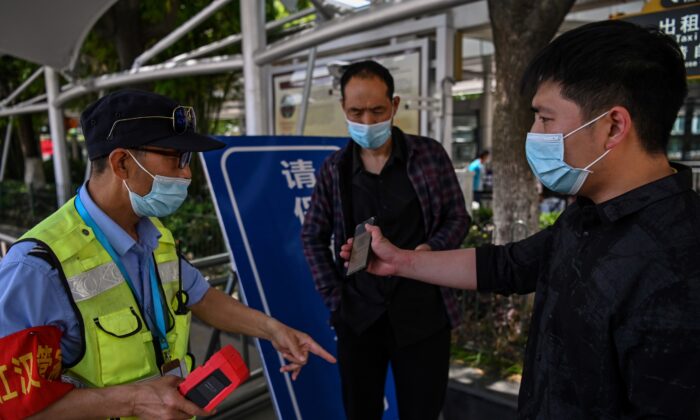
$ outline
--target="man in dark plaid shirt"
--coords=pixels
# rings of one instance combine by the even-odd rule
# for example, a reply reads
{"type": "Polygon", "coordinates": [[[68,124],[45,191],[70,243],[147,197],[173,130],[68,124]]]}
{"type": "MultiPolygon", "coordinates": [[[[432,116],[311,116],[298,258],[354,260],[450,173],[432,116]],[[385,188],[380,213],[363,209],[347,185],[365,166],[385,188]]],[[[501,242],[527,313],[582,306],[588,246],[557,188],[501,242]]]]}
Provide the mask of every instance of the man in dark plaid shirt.
{"type": "Polygon", "coordinates": [[[344,148],[334,153],[323,164],[302,231],[305,254],[318,290],[331,313],[331,320],[338,337],[338,354],[345,410],[349,419],[381,419],[387,368],[390,362],[396,387],[400,419],[437,419],[443,403],[448,375],[450,340],[450,329],[459,323],[460,317],[453,290],[398,277],[378,277],[362,271],[346,277],[342,261],[337,254],[341,245],[354,234],[355,226],[372,217],[390,238],[405,247],[425,251],[459,248],[467,232],[470,220],[465,208],[465,202],[452,165],[442,146],[432,139],[405,134],[391,124],[399,104],[399,98],[393,96],[393,79],[387,69],[372,60],[349,65],[341,80],[342,103],[352,141],[344,148]]]}

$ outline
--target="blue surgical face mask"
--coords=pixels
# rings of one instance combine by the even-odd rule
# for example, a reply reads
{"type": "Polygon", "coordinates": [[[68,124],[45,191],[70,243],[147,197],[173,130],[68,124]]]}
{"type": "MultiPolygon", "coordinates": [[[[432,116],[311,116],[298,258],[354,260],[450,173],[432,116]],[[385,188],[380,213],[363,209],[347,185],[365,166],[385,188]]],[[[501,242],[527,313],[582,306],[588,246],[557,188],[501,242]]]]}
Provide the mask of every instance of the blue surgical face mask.
{"type": "Polygon", "coordinates": [[[553,191],[563,194],[576,195],[591,172],[589,169],[609,153],[611,148],[584,168],[573,168],[564,161],[564,139],[589,126],[608,114],[607,110],[606,112],[567,134],[559,133],[528,133],[526,140],[526,156],[532,171],[544,186],[553,191]]]}
{"type": "Polygon", "coordinates": [[[349,135],[357,144],[363,148],[372,149],[378,148],[385,144],[390,137],[392,124],[392,118],[390,118],[386,121],[370,125],[356,123],[346,119],[349,135]]]}
{"type": "Polygon", "coordinates": [[[129,193],[132,208],[137,215],[141,217],[165,217],[175,212],[181,205],[187,197],[187,189],[191,181],[190,179],[153,175],[138,162],[131,153],[127,151],[131,156],[140,168],[154,179],[150,192],[146,196],[141,196],[131,191],[125,181],[123,182],[129,193]]]}

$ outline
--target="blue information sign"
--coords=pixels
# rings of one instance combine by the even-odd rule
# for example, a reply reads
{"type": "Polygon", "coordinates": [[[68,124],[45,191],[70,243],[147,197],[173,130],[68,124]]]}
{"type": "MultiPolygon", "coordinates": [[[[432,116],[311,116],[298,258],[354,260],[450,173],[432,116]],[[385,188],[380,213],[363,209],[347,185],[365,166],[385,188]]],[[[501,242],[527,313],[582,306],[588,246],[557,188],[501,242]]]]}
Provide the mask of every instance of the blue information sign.
{"type": "MultiPolygon", "coordinates": [[[[328,323],[329,314],[315,288],[303,254],[300,236],[304,214],[309,205],[317,174],[323,161],[330,153],[343,147],[347,142],[347,138],[250,136],[246,137],[219,137],[228,147],[203,154],[205,169],[213,194],[221,226],[238,273],[245,303],[268,314],[293,327],[308,333],[321,345],[336,355],[335,335],[328,323]]],[[[259,341],[258,346],[263,362],[266,376],[279,419],[327,420],[344,418],[338,368],[313,355],[297,380],[292,382],[289,375],[278,373],[283,360],[268,341],[259,341]]],[[[393,383],[389,377],[387,388],[386,420],[397,419],[393,383]]]]}

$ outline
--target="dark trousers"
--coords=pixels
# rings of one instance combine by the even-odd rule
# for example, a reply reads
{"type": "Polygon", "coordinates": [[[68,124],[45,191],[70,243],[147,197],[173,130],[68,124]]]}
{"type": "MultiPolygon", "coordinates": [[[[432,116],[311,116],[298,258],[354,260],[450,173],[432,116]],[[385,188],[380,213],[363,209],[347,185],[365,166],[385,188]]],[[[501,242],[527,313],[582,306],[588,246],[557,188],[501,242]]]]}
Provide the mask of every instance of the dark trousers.
{"type": "Polygon", "coordinates": [[[396,389],[399,416],[400,420],[430,420],[437,419],[444,403],[448,377],[450,349],[450,329],[448,325],[434,334],[418,342],[398,348],[387,316],[383,315],[378,321],[360,335],[355,334],[342,320],[336,320],[335,327],[338,340],[338,359],[345,410],[348,420],[370,420],[381,419],[384,411],[384,391],[388,367],[391,362],[396,389]]]}

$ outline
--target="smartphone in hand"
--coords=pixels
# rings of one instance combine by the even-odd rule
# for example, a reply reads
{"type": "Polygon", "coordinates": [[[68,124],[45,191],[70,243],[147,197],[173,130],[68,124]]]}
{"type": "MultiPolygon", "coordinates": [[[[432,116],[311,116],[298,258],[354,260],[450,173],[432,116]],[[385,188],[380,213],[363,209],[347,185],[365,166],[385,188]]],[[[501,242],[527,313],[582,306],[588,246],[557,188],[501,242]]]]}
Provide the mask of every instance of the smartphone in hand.
{"type": "Polygon", "coordinates": [[[372,217],[357,225],[355,229],[353,244],[346,274],[348,276],[365,269],[367,267],[371,249],[371,234],[365,230],[365,224],[375,225],[375,218],[372,217]]]}

